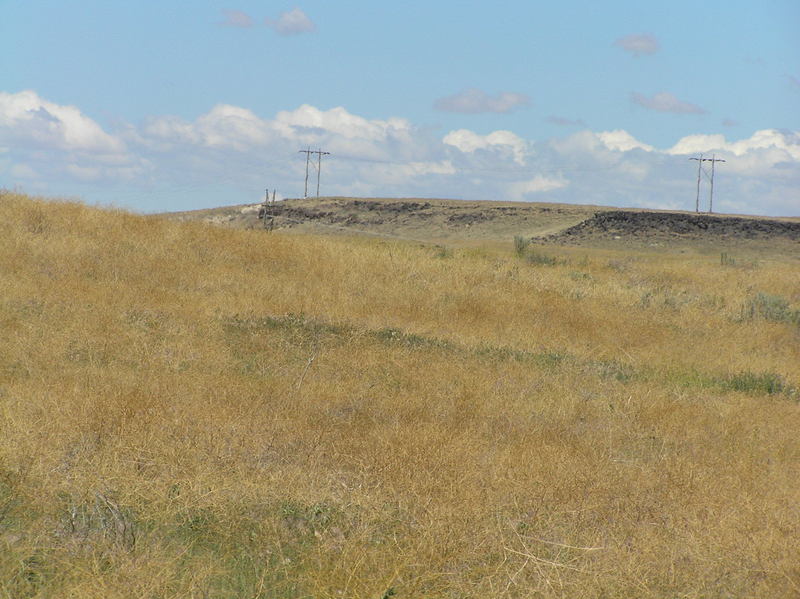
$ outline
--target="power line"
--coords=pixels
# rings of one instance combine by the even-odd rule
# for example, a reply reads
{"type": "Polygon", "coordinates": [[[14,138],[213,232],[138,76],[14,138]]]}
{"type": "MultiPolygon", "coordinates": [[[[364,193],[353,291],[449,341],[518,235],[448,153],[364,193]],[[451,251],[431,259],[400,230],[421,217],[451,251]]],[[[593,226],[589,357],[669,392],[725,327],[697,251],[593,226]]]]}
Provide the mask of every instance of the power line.
{"type": "Polygon", "coordinates": [[[318,158],[317,164],[315,165],[317,170],[317,189],[316,196],[319,197],[320,178],[321,170],[321,157],[324,155],[330,155],[330,152],[321,151],[320,149],[313,151],[309,147],[305,150],[300,150],[297,152],[306,154],[306,168],[305,175],[304,198],[308,198],[308,178],[310,159],[311,154],[316,154],[318,158]]]}
{"type": "Polygon", "coordinates": [[[696,202],[696,212],[699,213],[699,203],[701,179],[701,174],[705,174],[710,183],[709,203],[708,214],[712,213],[713,209],[713,196],[714,174],[714,167],[716,162],[726,162],[726,160],[720,159],[716,159],[714,154],[712,154],[712,158],[704,158],[702,153],[699,158],[693,157],[689,159],[698,161],[697,189],[696,202]],[[711,170],[710,175],[702,166],[703,162],[711,162],[711,170]]]}

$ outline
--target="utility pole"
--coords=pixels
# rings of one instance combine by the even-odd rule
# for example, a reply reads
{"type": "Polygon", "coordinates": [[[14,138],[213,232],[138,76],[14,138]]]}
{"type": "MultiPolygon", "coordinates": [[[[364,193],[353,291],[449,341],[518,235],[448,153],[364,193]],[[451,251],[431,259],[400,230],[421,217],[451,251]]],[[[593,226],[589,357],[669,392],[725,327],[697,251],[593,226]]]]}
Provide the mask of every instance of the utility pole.
{"type": "Polygon", "coordinates": [[[698,168],[697,183],[696,206],[696,213],[699,213],[699,199],[700,193],[701,171],[701,167],[703,159],[703,154],[700,154],[700,159],[692,158],[694,160],[698,160],[698,168]]]}
{"type": "Polygon", "coordinates": [[[709,203],[708,214],[712,213],[713,209],[713,192],[714,178],[715,162],[727,162],[722,159],[716,159],[715,154],[712,154],[712,158],[704,158],[702,153],[699,158],[692,157],[689,159],[698,161],[697,194],[696,197],[696,212],[699,213],[699,202],[700,192],[701,174],[704,174],[710,183],[709,203]],[[711,170],[710,175],[702,166],[703,162],[711,162],[711,170]]]}
{"type": "Polygon", "coordinates": [[[299,153],[306,153],[306,162],[305,179],[304,194],[304,198],[307,198],[307,189],[308,181],[309,163],[310,155],[312,152],[308,146],[306,150],[300,150],[299,153]]]}
{"type": "Polygon", "coordinates": [[[308,185],[308,177],[310,160],[310,156],[315,153],[318,157],[318,160],[315,166],[317,170],[317,189],[316,196],[319,197],[320,178],[321,168],[321,159],[322,155],[330,155],[330,152],[326,152],[319,150],[312,151],[309,146],[306,150],[300,150],[297,152],[306,154],[306,171],[305,175],[304,198],[308,197],[307,189],[308,185]]]}

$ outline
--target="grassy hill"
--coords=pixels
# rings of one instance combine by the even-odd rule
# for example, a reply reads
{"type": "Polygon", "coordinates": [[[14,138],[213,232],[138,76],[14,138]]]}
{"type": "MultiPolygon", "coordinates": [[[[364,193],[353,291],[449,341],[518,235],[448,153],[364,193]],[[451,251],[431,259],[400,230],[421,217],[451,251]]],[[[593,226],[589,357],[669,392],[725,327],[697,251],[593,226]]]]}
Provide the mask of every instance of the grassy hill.
{"type": "Polygon", "coordinates": [[[330,236],[229,228],[96,209],[4,192],[0,196],[0,591],[0,597],[258,597],[268,598],[509,597],[796,597],[800,591],[800,394],[800,272],[796,256],[705,247],[688,252],[536,245],[512,236],[445,246],[393,238],[330,236]]]}
{"type": "MultiPolygon", "coordinates": [[[[522,202],[473,201],[409,198],[405,199],[322,197],[301,199],[287,199],[276,203],[270,208],[273,228],[286,232],[379,237],[390,239],[436,243],[462,247],[470,246],[504,245],[516,236],[533,239],[539,243],[581,245],[614,249],[678,249],[739,250],[743,247],[750,251],[764,249],[768,255],[782,254],[797,256],[800,252],[800,217],[771,218],[767,217],[696,214],[692,212],[611,208],[602,206],[522,202]]],[[[234,228],[263,229],[265,224],[259,218],[259,203],[164,214],[167,219],[182,221],[202,221],[234,228]]]]}

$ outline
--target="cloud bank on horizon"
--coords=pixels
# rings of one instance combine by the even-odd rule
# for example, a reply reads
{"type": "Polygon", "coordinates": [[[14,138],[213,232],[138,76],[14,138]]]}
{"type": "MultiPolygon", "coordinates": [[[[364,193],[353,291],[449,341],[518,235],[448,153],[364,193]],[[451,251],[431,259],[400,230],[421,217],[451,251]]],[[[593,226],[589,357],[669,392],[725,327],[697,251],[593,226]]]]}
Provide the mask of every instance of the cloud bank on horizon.
{"type": "Polygon", "coordinates": [[[313,0],[268,7],[256,0],[223,5],[215,0],[196,0],[191,11],[179,11],[168,3],[109,3],[102,0],[81,0],[80,6],[31,0],[0,7],[0,55],[6,57],[0,94],[0,187],[149,211],[179,210],[259,201],[267,186],[287,198],[303,193],[306,148],[328,151],[323,160],[320,192],[327,195],[440,197],[575,203],[693,210],[699,153],[726,160],[717,164],[714,205],[721,212],[800,216],[800,42],[792,25],[800,20],[800,3],[784,0],[764,4],[727,0],[726,10],[688,20],[678,17],[697,8],[690,0],[673,0],[668,9],[632,0],[603,4],[569,0],[547,4],[510,0],[499,10],[488,10],[480,3],[379,3],[357,0],[335,3],[313,0]]]}
{"type": "Polygon", "coordinates": [[[163,188],[195,191],[211,185],[232,189],[238,202],[257,202],[265,181],[284,196],[297,196],[302,187],[305,163],[297,148],[324,148],[332,154],[324,164],[322,192],[327,195],[456,197],[478,199],[588,203],[675,209],[693,209],[695,164],[686,159],[699,154],[713,154],[727,161],[717,172],[715,205],[720,212],[797,215],[800,204],[800,131],[761,130],[744,139],[729,140],[721,134],[694,134],[677,139],[670,147],[658,148],[639,140],[625,130],[595,131],[587,129],[542,141],[527,140],[507,129],[483,134],[467,129],[452,130],[439,137],[403,118],[369,119],[340,107],[324,110],[307,104],[263,118],[247,108],[220,103],[191,122],[174,116],[152,116],[138,126],[123,122],[108,132],[77,107],[54,104],[31,90],[15,93],[0,92],[0,167],[15,184],[31,192],[59,193],[59,187],[68,181],[90,189],[119,188],[146,198],[149,192],[163,188]]]}

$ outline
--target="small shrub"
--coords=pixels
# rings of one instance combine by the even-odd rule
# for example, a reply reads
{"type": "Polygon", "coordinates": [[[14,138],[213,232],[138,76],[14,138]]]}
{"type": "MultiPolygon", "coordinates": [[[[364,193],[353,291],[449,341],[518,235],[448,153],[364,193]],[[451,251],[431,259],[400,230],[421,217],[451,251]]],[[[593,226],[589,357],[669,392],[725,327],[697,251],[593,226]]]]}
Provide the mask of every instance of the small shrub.
{"type": "Polygon", "coordinates": [[[575,281],[593,281],[593,277],[588,273],[577,271],[572,271],[568,274],[570,278],[575,281]]]}
{"type": "Polygon", "coordinates": [[[515,252],[518,257],[524,257],[525,253],[531,242],[532,241],[521,236],[514,236],[514,246],[515,252]]]}
{"type": "Polygon", "coordinates": [[[757,260],[741,261],[734,258],[725,252],[720,253],[720,266],[735,267],[746,269],[754,269],[759,267],[759,264],[757,260]]]}
{"type": "Polygon", "coordinates": [[[625,272],[628,268],[630,262],[626,260],[618,260],[609,260],[607,263],[608,268],[616,272],[621,273],[625,272]]]}
{"type": "Polygon", "coordinates": [[[743,306],[742,313],[742,319],[747,320],[759,317],[772,322],[800,323],[800,310],[795,310],[791,309],[787,300],[781,297],[762,293],[758,293],[755,297],[750,300],[743,306]]]}
{"type": "Polygon", "coordinates": [[[653,295],[654,295],[652,291],[645,291],[640,297],[637,303],[637,307],[644,308],[650,306],[653,295]]]}
{"type": "Polygon", "coordinates": [[[435,249],[434,257],[437,258],[442,259],[453,258],[453,252],[450,248],[444,247],[446,246],[437,245],[435,249]]]}
{"type": "Polygon", "coordinates": [[[541,253],[534,251],[529,251],[525,257],[526,262],[533,265],[548,266],[554,266],[558,264],[558,259],[554,257],[541,253]]]}

